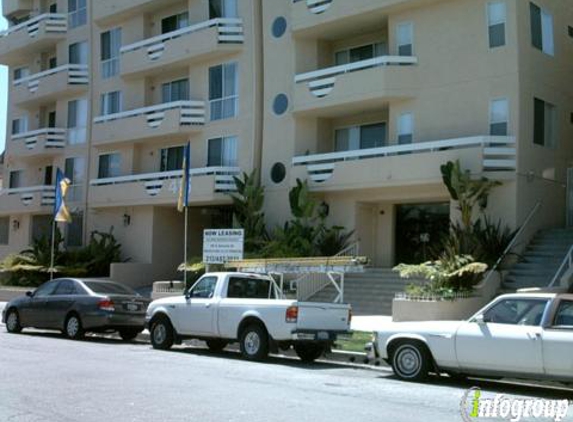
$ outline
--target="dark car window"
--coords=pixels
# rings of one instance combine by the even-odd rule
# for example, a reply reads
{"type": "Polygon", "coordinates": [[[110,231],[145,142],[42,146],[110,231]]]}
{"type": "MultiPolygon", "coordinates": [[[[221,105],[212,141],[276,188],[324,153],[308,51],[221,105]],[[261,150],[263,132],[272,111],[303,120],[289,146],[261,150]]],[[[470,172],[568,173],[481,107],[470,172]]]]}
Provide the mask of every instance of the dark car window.
{"type": "Polygon", "coordinates": [[[561,301],[558,308],[553,325],[556,326],[573,328],[573,301],[561,301]]]}
{"type": "Polygon", "coordinates": [[[56,288],[53,294],[53,295],[57,296],[70,295],[74,295],[78,294],[78,293],[75,286],[73,281],[71,280],[61,280],[57,288],[56,288]]]}
{"type": "Polygon", "coordinates": [[[53,293],[59,282],[57,281],[51,281],[44,284],[37,289],[36,289],[34,293],[34,297],[43,297],[51,295],[53,293]]]}
{"type": "Polygon", "coordinates": [[[229,279],[227,296],[229,298],[241,298],[264,299],[272,298],[271,282],[268,280],[256,278],[236,277],[232,277],[229,279]]]}
{"type": "Polygon", "coordinates": [[[215,289],[217,282],[217,277],[205,277],[198,281],[193,287],[189,295],[190,297],[195,298],[212,298],[214,295],[215,289]]]}
{"type": "Polygon", "coordinates": [[[502,324],[516,325],[539,326],[541,322],[548,300],[542,299],[507,299],[498,303],[484,313],[484,320],[487,322],[502,324]]]}
{"type": "Polygon", "coordinates": [[[138,294],[133,290],[120,284],[112,282],[106,282],[84,281],[85,285],[96,294],[116,294],[136,296],[138,294]]]}

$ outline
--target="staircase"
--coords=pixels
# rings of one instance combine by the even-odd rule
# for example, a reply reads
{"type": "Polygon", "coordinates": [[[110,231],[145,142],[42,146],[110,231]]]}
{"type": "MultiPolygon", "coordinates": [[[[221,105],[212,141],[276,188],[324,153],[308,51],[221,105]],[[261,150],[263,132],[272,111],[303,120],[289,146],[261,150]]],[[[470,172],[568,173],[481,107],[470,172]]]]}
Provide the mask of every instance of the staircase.
{"type": "MultiPolygon", "coordinates": [[[[353,315],[392,315],[392,301],[396,293],[403,292],[407,284],[409,284],[415,280],[403,280],[398,274],[390,269],[374,268],[369,268],[363,273],[349,273],[345,275],[344,290],[344,302],[352,304],[353,315]]],[[[336,289],[331,284],[313,296],[309,301],[316,302],[332,302],[336,296],[336,289]]]]}
{"type": "Polygon", "coordinates": [[[573,229],[551,229],[538,232],[526,249],[518,263],[511,268],[503,284],[503,289],[507,291],[513,291],[524,288],[546,287],[550,284],[558,269],[573,243],[573,229]]]}

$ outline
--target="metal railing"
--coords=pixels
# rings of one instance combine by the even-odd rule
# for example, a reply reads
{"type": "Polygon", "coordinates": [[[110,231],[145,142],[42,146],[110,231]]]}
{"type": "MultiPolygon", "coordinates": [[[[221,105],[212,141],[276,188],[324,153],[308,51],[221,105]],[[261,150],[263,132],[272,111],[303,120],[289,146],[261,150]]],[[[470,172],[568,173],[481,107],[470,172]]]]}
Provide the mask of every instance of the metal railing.
{"type": "Polygon", "coordinates": [[[335,257],[348,256],[359,256],[360,245],[360,241],[359,240],[352,243],[345,248],[341,250],[341,251],[334,255],[335,257]]]}
{"type": "Polygon", "coordinates": [[[22,30],[27,30],[30,36],[34,36],[38,32],[40,24],[45,23],[46,25],[46,31],[64,33],[67,31],[67,16],[64,14],[54,14],[48,13],[46,14],[39,15],[26,21],[2,31],[0,31],[0,38],[5,37],[22,30]]]}
{"type": "Polygon", "coordinates": [[[18,134],[12,135],[10,140],[15,141],[23,140],[28,149],[34,149],[40,140],[44,139],[43,147],[47,149],[60,149],[66,146],[67,130],[60,128],[45,128],[18,134]]]}
{"type": "Polygon", "coordinates": [[[550,283],[548,287],[554,287],[560,279],[567,271],[573,267],[573,247],[572,245],[562,262],[555,275],[550,283]]]}
{"type": "Polygon", "coordinates": [[[27,83],[29,88],[38,83],[43,78],[62,72],[67,72],[70,85],[71,84],[84,84],[88,83],[89,74],[87,65],[77,64],[67,64],[18,79],[13,81],[13,86],[18,86],[27,83]]]}
{"type": "Polygon", "coordinates": [[[93,122],[97,124],[115,120],[124,119],[139,116],[149,116],[153,117],[153,115],[171,110],[179,109],[181,112],[181,124],[201,124],[205,122],[205,102],[198,100],[192,100],[188,101],[178,101],[139,108],[127,111],[104,115],[94,118],[93,122]]]}

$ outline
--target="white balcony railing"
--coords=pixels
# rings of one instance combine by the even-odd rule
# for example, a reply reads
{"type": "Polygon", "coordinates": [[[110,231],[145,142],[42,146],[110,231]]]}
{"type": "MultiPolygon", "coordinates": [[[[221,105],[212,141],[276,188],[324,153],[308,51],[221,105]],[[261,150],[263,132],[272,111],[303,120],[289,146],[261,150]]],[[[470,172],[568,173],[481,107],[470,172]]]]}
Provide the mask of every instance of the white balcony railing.
{"type": "Polygon", "coordinates": [[[66,147],[67,130],[58,128],[44,128],[11,136],[11,141],[18,141],[23,140],[27,149],[32,150],[36,147],[40,140],[45,139],[43,147],[47,149],[61,149],[66,147]]]}
{"type": "Polygon", "coordinates": [[[180,109],[180,125],[201,125],[205,124],[205,101],[192,100],[194,101],[180,101],[162,104],[111,114],[100,116],[94,119],[94,124],[99,124],[111,121],[130,118],[140,116],[145,116],[147,122],[150,127],[158,127],[162,122],[165,117],[165,111],[180,109]]]}
{"type": "Polygon", "coordinates": [[[55,200],[55,186],[34,186],[36,187],[31,187],[7,189],[0,190],[0,196],[10,196],[19,195],[23,205],[28,207],[37,197],[40,201],[39,205],[46,206],[53,205],[55,200]]]}
{"type": "Polygon", "coordinates": [[[28,89],[33,93],[37,91],[42,79],[62,72],[68,72],[68,84],[73,85],[89,84],[89,74],[87,65],[71,64],[67,64],[22,78],[13,81],[13,85],[16,87],[22,85],[27,85],[28,89]]]}
{"type": "Polygon", "coordinates": [[[164,49],[164,43],[170,40],[178,38],[195,32],[214,27],[218,28],[218,41],[221,43],[244,43],[243,24],[242,19],[234,18],[217,18],[186,27],[184,28],[128,45],[124,46],[120,49],[121,54],[125,54],[134,51],[142,49],[146,49],[149,56],[152,60],[160,57],[164,49]]]}
{"type": "MultiPolygon", "coordinates": [[[[172,180],[178,181],[182,178],[183,170],[178,170],[174,171],[124,176],[91,180],[90,186],[101,186],[142,183],[150,195],[154,196],[161,190],[163,186],[162,182],[172,180]]],[[[241,173],[241,169],[236,167],[209,167],[205,168],[198,168],[190,170],[191,176],[191,181],[194,177],[211,176],[215,176],[215,192],[231,192],[236,190],[235,182],[233,177],[241,173]]]]}
{"type": "Polygon", "coordinates": [[[67,29],[67,16],[64,14],[52,14],[48,13],[37,16],[31,19],[2,31],[0,31],[0,39],[20,31],[26,31],[31,38],[36,36],[42,23],[46,23],[46,31],[53,33],[66,33],[67,29]]]}
{"type": "Polygon", "coordinates": [[[304,1],[306,4],[309,10],[310,11],[315,14],[320,14],[326,11],[331,5],[333,1],[334,0],[293,0],[293,3],[298,3],[302,1],[304,1]]]}
{"type": "Polygon", "coordinates": [[[402,145],[397,145],[375,148],[354,150],[294,157],[292,161],[293,166],[308,166],[309,177],[316,182],[323,182],[332,176],[337,162],[371,159],[406,154],[415,154],[469,148],[483,148],[483,171],[515,171],[517,167],[515,141],[513,137],[478,136],[472,137],[426,142],[420,142],[402,145]]]}

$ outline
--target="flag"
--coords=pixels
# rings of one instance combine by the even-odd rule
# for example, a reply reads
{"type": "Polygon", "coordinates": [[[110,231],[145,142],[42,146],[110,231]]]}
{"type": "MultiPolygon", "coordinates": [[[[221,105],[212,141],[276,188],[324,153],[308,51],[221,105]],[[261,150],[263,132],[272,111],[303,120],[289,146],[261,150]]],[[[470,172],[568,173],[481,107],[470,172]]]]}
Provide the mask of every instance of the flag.
{"type": "Polygon", "coordinates": [[[191,175],[190,173],[191,167],[190,158],[191,160],[190,146],[190,142],[188,142],[184,149],[183,164],[183,175],[180,188],[178,201],[177,208],[180,213],[189,206],[190,180],[191,175]]]}
{"type": "Polygon", "coordinates": [[[68,178],[67,179],[58,167],[57,171],[55,191],[54,218],[56,222],[71,223],[72,219],[69,211],[66,206],[65,201],[65,197],[71,182],[68,178]]]}

